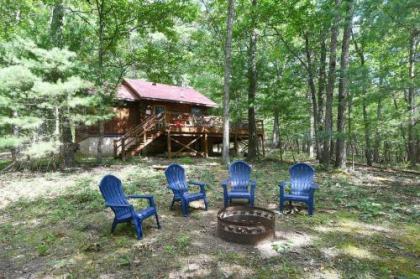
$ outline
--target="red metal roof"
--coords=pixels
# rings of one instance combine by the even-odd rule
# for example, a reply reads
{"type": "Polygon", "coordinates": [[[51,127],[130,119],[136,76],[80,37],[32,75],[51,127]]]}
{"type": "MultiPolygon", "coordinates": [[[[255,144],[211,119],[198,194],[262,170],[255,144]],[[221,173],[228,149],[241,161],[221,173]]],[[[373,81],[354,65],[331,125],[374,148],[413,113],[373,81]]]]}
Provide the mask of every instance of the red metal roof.
{"type": "Polygon", "coordinates": [[[200,106],[213,107],[218,106],[214,102],[194,89],[190,88],[176,86],[163,84],[149,82],[141,80],[128,79],[124,79],[123,82],[118,89],[117,98],[122,100],[133,101],[144,99],[160,101],[167,101],[171,102],[192,104],[200,106]]]}

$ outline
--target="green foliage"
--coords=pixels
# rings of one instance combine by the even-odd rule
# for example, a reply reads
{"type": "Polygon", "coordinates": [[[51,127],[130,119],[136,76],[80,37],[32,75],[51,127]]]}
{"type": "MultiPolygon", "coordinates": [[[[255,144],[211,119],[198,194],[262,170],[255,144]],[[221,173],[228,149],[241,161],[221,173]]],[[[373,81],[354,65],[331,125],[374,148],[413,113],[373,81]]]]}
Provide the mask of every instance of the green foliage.
{"type": "Polygon", "coordinates": [[[176,239],[177,248],[183,251],[185,251],[191,243],[191,237],[185,234],[180,234],[176,239]]]}
{"type": "Polygon", "coordinates": [[[188,165],[193,163],[193,162],[192,158],[188,157],[181,157],[183,158],[179,158],[178,160],[180,164],[184,164],[188,165]]]}
{"type": "Polygon", "coordinates": [[[79,65],[75,60],[76,54],[65,49],[54,48],[50,50],[39,48],[32,42],[19,38],[1,45],[7,54],[0,65],[0,104],[1,108],[0,123],[2,137],[0,143],[0,150],[12,148],[20,150],[22,155],[35,159],[59,153],[63,138],[62,121],[67,118],[73,127],[80,124],[92,124],[98,116],[88,113],[97,105],[97,97],[87,93],[93,85],[75,74],[78,70],[79,65]]]}
{"type": "MultiPolygon", "coordinates": [[[[166,83],[194,87],[221,104],[222,100],[224,48],[227,1],[174,1],[131,1],[125,0],[63,1],[64,9],[62,35],[63,50],[52,47],[54,40],[51,24],[53,1],[6,1],[1,5],[0,36],[2,43],[0,61],[2,72],[0,76],[0,108],[14,106],[23,111],[28,100],[36,100],[44,110],[33,119],[32,127],[22,127],[18,139],[12,132],[12,124],[16,127],[28,122],[24,110],[19,116],[21,123],[5,123],[11,112],[7,109],[0,121],[3,134],[10,138],[2,139],[1,149],[15,147],[30,140],[37,127],[44,126],[50,130],[54,129],[52,110],[58,107],[70,120],[74,126],[80,123],[92,124],[112,117],[111,108],[116,87],[123,77],[139,78],[166,83]],[[80,91],[95,84],[95,94],[79,95],[80,91]]],[[[273,113],[279,112],[282,147],[297,153],[307,150],[311,139],[310,120],[312,105],[308,95],[308,74],[313,73],[315,86],[325,105],[325,90],[322,92],[321,76],[322,65],[328,70],[329,44],[331,27],[335,14],[343,18],[345,5],[336,8],[333,1],[257,1],[257,8],[252,8],[251,1],[236,1],[233,29],[233,65],[231,89],[231,120],[235,122],[247,116],[249,34],[253,24],[251,14],[255,14],[258,34],[257,53],[258,91],[255,105],[258,118],[264,118],[266,130],[271,134],[273,113]],[[321,61],[322,44],[327,45],[326,61],[321,61]]],[[[349,81],[349,97],[348,132],[337,134],[334,130],[333,138],[342,137],[348,141],[349,156],[357,161],[364,161],[365,135],[370,134],[372,150],[376,152],[378,163],[397,164],[406,160],[408,119],[418,119],[418,113],[407,110],[407,88],[419,88],[419,79],[408,77],[408,56],[410,37],[418,31],[418,9],[414,0],[397,1],[361,1],[356,3],[350,50],[349,81]],[[366,62],[362,65],[355,44],[362,50],[366,62]],[[363,106],[367,107],[366,121],[363,117],[363,106]]],[[[327,136],[320,126],[317,136],[320,141],[327,136]]],[[[341,36],[339,36],[337,58],[340,57],[341,36]]],[[[418,141],[418,124],[413,133],[418,141]]],[[[414,98],[414,107],[418,105],[418,93],[414,98]]],[[[221,106],[211,113],[221,113],[221,106]]],[[[324,113],[326,108],[320,107],[319,112],[324,113]]],[[[339,28],[341,32],[343,22],[340,20],[339,28]]]]}

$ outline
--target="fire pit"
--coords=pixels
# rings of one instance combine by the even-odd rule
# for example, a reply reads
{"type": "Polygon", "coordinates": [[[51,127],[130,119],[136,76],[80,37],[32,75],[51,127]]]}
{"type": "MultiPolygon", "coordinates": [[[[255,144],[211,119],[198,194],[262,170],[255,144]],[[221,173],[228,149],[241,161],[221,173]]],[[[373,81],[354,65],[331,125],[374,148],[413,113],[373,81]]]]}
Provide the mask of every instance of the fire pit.
{"type": "Polygon", "coordinates": [[[243,206],[232,206],[220,210],[217,215],[218,222],[217,229],[217,235],[224,240],[244,244],[255,244],[260,241],[274,236],[275,213],[271,211],[263,208],[256,207],[252,208],[243,206]]]}

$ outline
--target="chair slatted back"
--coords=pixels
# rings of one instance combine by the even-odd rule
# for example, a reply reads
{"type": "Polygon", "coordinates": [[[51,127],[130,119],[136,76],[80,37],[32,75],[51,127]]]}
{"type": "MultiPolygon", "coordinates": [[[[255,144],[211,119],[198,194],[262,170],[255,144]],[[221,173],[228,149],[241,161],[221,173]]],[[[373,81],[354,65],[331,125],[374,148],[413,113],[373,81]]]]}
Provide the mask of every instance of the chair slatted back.
{"type": "Polygon", "coordinates": [[[308,195],[309,193],[310,187],[312,186],[314,178],[315,171],[314,170],[310,165],[303,163],[299,163],[294,165],[289,169],[289,170],[291,181],[290,179],[291,185],[291,194],[296,195],[308,195]]]}
{"type": "Polygon", "coordinates": [[[167,169],[165,170],[165,174],[169,188],[175,193],[173,194],[181,194],[188,191],[188,184],[186,179],[185,170],[181,165],[175,163],[170,165],[169,165],[167,169]]]}
{"type": "MultiPolygon", "coordinates": [[[[121,180],[116,177],[112,175],[107,175],[100,181],[100,190],[103,197],[107,203],[115,204],[120,205],[128,205],[129,203],[127,200],[122,188],[122,184],[121,180]]],[[[111,207],[111,208],[117,217],[125,215],[131,212],[129,208],[115,207],[111,207]]]]}
{"type": "Polygon", "coordinates": [[[250,182],[250,178],[252,169],[250,165],[243,161],[234,161],[229,167],[229,181],[233,192],[234,191],[243,192],[247,192],[248,190],[248,186],[250,182]]]}

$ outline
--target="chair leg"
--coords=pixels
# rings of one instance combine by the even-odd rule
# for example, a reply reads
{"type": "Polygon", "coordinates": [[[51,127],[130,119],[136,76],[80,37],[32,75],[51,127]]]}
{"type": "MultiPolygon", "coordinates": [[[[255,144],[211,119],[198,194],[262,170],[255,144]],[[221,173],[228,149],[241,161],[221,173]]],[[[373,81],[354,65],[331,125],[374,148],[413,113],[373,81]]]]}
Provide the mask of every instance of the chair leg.
{"type": "Polygon", "coordinates": [[[189,205],[188,202],[184,201],[181,201],[182,212],[184,217],[188,217],[189,214],[188,209],[189,205]]]}
{"type": "Polygon", "coordinates": [[[208,209],[208,200],[206,196],[204,199],[205,210],[207,211],[208,209]]]}
{"type": "Polygon", "coordinates": [[[283,212],[284,208],[284,202],[281,198],[280,200],[279,205],[279,211],[282,212],[283,212]]]}
{"type": "Polygon", "coordinates": [[[175,202],[175,198],[173,198],[170,208],[170,210],[173,210],[173,207],[175,202]]]}
{"type": "Polygon", "coordinates": [[[158,214],[156,212],[155,216],[158,229],[161,229],[161,226],[159,220],[158,214]]]}
{"type": "Polygon", "coordinates": [[[249,199],[250,205],[250,207],[254,207],[254,199],[252,198],[249,199]]]}
{"type": "Polygon", "coordinates": [[[314,207],[313,203],[308,203],[308,213],[311,217],[313,215],[314,211],[314,207]]]}
{"type": "Polygon", "coordinates": [[[114,218],[113,224],[112,222],[111,233],[114,233],[116,227],[118,223],[114,218]]]}
{"type": "Polygon", "coordinates": [[[225,208],[228,207],[228,199],[225,195],[224,197],[224,206],[225,208]]]}
{"type": "Polygon", "coordinates": [[[134,220],[134,224],[137,236],[137,239],[140,240],[141,240],[143,236],[142,227],[142,222],[138,220],[134,220]]]}

